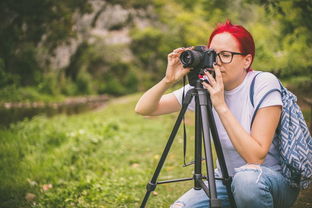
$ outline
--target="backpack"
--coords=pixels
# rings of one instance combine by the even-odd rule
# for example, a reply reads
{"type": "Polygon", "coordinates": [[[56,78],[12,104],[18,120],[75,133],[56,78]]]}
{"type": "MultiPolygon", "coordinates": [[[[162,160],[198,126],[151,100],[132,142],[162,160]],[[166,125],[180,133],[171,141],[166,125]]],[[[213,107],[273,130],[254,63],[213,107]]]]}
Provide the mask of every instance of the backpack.
{"type": "MultiPolygon", "coordinates": [[[[283,86],[279,80],[280,85],[280,89],[273,89],[269,91],[261,98],[259,103],[256,107],[252,119],[251,125],[261,104],[270,93],[277,91],[281,93],[282,101],[283,104],[281,116],[279,124],[277,128],[273,142],[277,142],[278,150],[280,154],[281,172],[291,186],[302,189],[306,189],[312,181],[312,139],[302,113],[297,103],[297,97],[283,86]]],[[[253,98],[254,92],[255,79],[261,72],[253,78],[250,88],[250,100],[253,107],[255,107],[253,98]]]]}

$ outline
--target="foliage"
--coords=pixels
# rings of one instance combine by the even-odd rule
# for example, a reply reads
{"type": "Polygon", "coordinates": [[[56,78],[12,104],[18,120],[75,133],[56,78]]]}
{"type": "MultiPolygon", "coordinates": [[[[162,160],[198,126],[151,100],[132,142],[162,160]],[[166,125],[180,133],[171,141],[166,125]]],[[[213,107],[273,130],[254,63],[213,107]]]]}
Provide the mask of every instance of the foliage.
{"type": "Polygon", "coordinates": [[[41,56],[41,60],[38,60],[39,54],[38,47],[45,48],[48,54],[53,54],[53,50],[59,45],[67,42],[70,38],[75,37],[76,32],[73,28],[74,24],[74,15],[78,12],[82,14],[92,11],[88,2],[83,0],[58,1],[44,0],[18,1],[14,0],[3,0],[0,4],[0,17],[1,21],[0,30],[0,57],[4,67],[1,67],[1,72],[4,77],[0,81],[0,86],[14,85],[19,86],[36,86],[42,82],[45,78],[47,64],[40,65],[48,61],[41,56]]]}
{"type": "Polygon", "coordinates": [[[74,89],[64,92],[68,95],[89,94],[105,93],[107,94],[120,95],[137,91],[138,85],[138,79],[135,73],[134,65],[124,60],[124,49],[127,46],[119,45],[108,45],[103,43],[89,44],[84,42],[79,47],[76,53],[72,57],[70,65],[65,70],[65,77],[75,84],[74,89]]]}
{"type": "MultiPolygon", "coordinates": [[[[129,31],[130,44],[109,44],[103,39],[94,37],[85,30],[83,34],[84,38],[71,57],[69,65],[63,68],[56,69],[51,67],[50,57],[55,55],[54,50],[57,46],[65,45],[76,38],[78,34],[77,21],[93,11],[92,1],[71,1],[32,0],[25,2],[13,0],[5,0],[0,2],[0,15],[2,22],[0,26],[0,86],[2,93],[7,89],[16,89],[11,98],[8,93],[0,100],[16,100],[21,88],[26,87],[35,90],[38,94],[54,96],[63,95],[68,96],[106,93],[116,95],[122,95],[140,90],[145,90],[156,83],[164,76],[167,62],[167,54],[175,48],[198,45],[205,45],[211,32],[217,23],[230,19],[233,23],[243,25],[253,34],[256,45],[256,56],[253,66],[254,70],[263,70],[273,72],[283,79],[288,80],[295,76],[304,77],[311,74],[312,66],[311,54],[312,32],[311,15],[311,1],[305,0],[258,0],[254,1],[246,0],[197,0],[193,1],[187,0],[155,0],[151,1],[137,0],[126,1],[114,0],[107,0],[99,11],[95,15],[89,28],[93,27],[101,14],[108,5],[120,6],[129,11],[127,21],[108,27],[108,31],[120,32],[129,31]]],[[[304,86],[311,86],[311,81],[305,81],[304,86]]],[[[294,84],[302,87],[301,80],[294,84]]],[[[26,98],[20,95],[20,100],[26,98]]]]}
{"type": "Polygon", "coordinates": [[[24,44],[33,44],[34,48],[43,40],[46,47],[53,50],[59,43],[69,40],[68,38],[73,37],[75,33],[72,28],[74,21],[73,16],[75,12],[79,12],[83,14],[90,11],[91,8],[88,2],[83,0],[75,1],[77,0],[65,1],[35,0],[29,1],[3,0],[1,3],[1,18],[2,22],[0,35],[2,44],[1,51],[1,56],[5,57],[5,63],[7,68],[11,71],[12,58],[20,53],[19,50],[23,49],[24,44]]]}
{"type": "Polygon", "coordinates": [[[13,85],[11,85],[0,89],[0,94],[1,100],[4,100],[8,102],[18,102],[22,100],[24,102],[32,102],[41,101],[48,102],[59,101],[64,100],[64,96],[63,96],[59,94],[45,93],[39,91],[38,88],[30,87],[26,87],[20,88],[13,85]]]}
{"type": "Polygon", "coordinates": [[[276,0],[270,1],[255,1],[259,4],[264,6],[269,18],[275,22],[271,31],[275,32],[274,45],[278,45],[278,49],[275,50],[273,56],[280,67],[275,69],[281,76],[287,78],[300,75],[305,77],[308,73],[311,77],[312,65],[311,55],[312,51],[312,26],[311,22],[307,20],[312,18],[312,2],[308,0],[286,0],[282,1],[276,0]]]}

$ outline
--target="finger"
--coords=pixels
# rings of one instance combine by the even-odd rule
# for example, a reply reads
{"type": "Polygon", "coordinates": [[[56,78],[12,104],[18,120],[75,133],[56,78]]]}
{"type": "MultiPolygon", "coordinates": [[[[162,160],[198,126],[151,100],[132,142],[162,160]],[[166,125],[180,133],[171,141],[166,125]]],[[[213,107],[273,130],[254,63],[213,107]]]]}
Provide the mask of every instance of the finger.
{"type": "Polygon", "coordinates": [[[203,86],[208,90],[210,94],[212,93],[213,89],[211,85],[205,82],[202,82],[203,86]]]}
{"type": "Polygon", "coordinates": [[[190,72],[191,68],[183,68],[182,75],[183,73],[183,77],[184,76],[190,72]]]}
{"type": "Polygon", "coordinates": [[[167,57],[171,58],[175,58],[180,56],[180,54],[175,52],[173,52],[167,55],[169,56],[167,57]]]}
{"type": "Polygon", "coordinates": [[[168,55],[168,61],[171,61],[174,57],[175,55],[171,53],[169,54],[168,55]]]}
{"type": "Polygon", "coordinates": [[[189,50],[193,50],[195,48],[192,46],[186,48],[185,47],[183,51],[189,50]]]}
{"type": "Polygon", "coordinates": [[[169,52],[168,57],[170,57],[174,56],[174,53],[170,53],[169,52]]]}
{"type": "Polygon", "coordinates": [[[222,81],[222,75],[219,67],[215,65],[214,66],[216,77],[216,81],[217,83],[221,83],[222,81]]]}
{"type": "Polygon", "coordinates": [[[170,57],[178,56],[177,55],[177,53],[173,52],[167,55],[170,57]]]}
{"type": "Polygon", "coordinates": [[[174,50],[173,51],[173,52],[178,53],[179,53],[185,50],[185,48],[181,47],[182,48],[178,48],[174,50]]]}
{"type": "Polygon", "coordinates": [[[213,86],[216,84],[216,81],[213,77],[209,72],[205,72],[205,74],[208,78],[208,80],[212,87],[213,86]]]}
{"type": "Polygon", "coordinates": [[[180,53],[181,53],[187,50],[193,50],[194,47],[192,46],[190,47],[183,48],[185,47],[178,48],[174,50],[173,51],[173,52],[180,53]]]}

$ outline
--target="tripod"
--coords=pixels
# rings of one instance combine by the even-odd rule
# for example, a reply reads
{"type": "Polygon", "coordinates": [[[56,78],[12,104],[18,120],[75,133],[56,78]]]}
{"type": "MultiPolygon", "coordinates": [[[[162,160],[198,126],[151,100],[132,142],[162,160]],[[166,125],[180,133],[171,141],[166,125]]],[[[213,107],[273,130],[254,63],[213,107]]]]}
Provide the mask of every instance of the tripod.
{"type": "Polygon", "coordinates": [[[210,207],[216,208],[217,207],[221,207],[221,201],[217,197],[215,179],[219,180],[223,180],[223,183],[226,187],[230,203],[233,208],[236,208],[235,202],[231,190],[231,183],[232,179],[228,174],[223,153],[212,111],[212,106],[209,94],[203,87],[200,80],[197,80],[195,88],[191,89],[187,92],[180,112],[173,129],[151,180],[146,187],[146,193],[140,207],[145,208],[146,204],[151,192],[155,190],[156,186],[160,184],[185,181],[194,180],[194,189],[199,190],[203,189],[206,194],[209,198],[210,203],[210,207]],[[157,182],[157,179],[173,142],[187,108],[194,96],[195,100],[195,154],[194,173],[192,178],[186,178],[163,181],[157,182]],[[223,178],[215,178],[214,173],[211,146],[210,133],[211,133],[214,143],[223,178]],[[202,145],[204,142],[204,150],[206,165],[207,177],[202,175],[202,145]],[[209,187],[202,181],[207,178],[209,187]]]}

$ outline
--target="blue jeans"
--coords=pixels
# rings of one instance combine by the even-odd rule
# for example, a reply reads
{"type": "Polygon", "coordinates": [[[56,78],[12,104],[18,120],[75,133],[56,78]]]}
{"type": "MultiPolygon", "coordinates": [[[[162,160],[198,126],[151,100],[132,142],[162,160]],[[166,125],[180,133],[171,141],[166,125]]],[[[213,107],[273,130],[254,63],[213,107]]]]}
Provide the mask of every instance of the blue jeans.
{"type": "MultiPolygon", "coordinates": [[[[290,207],[295,201],[299,193],[299,189],[293,188],[288,185],[284,177],[278,172],[266,167],[258,165],[246,165],[236,169],[236,173],[233,178],[231,186],[237,208],[285,208],[290,207]]],[[[191,189],[178,199],[170,208],[205,208],[209,207],[209,199],[203,190],[197,190],[191,189]]],[[[222,207],[231,207],[228,198],[226,188],[220,180],[216,180],[217,198],[221,200],[222,207]]]]}

